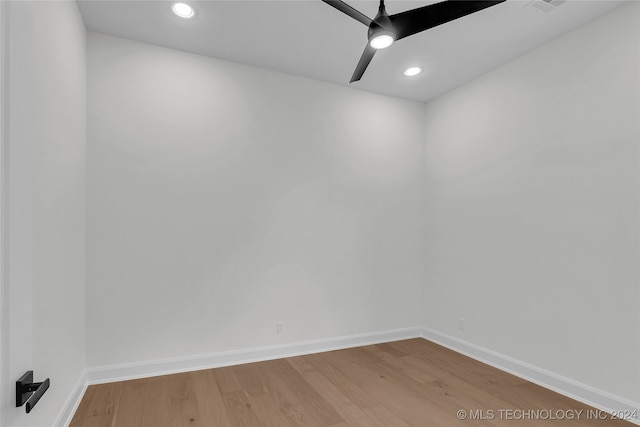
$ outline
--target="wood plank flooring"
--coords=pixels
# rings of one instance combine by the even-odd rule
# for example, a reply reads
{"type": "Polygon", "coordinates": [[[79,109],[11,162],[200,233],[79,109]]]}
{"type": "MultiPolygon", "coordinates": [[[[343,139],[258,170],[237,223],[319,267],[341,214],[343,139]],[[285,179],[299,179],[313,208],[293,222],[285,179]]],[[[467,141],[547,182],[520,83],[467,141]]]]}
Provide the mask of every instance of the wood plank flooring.
{"type": "Polygon", "coordinates": [[[69,427],[297,427],[435,427],[562,426],[633,426],[627,422],[611,418],[587,406],[422,339],[411,339],[402,341],[236,366],[99,385],[89,387],[69,427]]]}

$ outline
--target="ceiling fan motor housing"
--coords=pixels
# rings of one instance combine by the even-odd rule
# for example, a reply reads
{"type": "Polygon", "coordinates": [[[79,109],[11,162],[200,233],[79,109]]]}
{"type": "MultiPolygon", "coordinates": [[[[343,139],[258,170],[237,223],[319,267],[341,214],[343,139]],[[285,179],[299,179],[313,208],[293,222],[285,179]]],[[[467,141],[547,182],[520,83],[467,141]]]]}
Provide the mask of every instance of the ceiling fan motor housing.
{"type": "Polygon", "coordinates": [[[368,37],[369,41],[358,63],[350,81],[351,83],[360,80],[378,49],[384,49],[396,41],[408,37],[498,4],[505,2],[507,0],[447,0],[398,13],[390,16],[385,10],[384,0],[380,0],[379,11],[373,20],[347,4],[342,0],[321,0],[324,2],[368,27],[368,37]]]}
{"type": "Polygon", "coordinates": [[[381,2],[378,13],[371,23],[368,30],[368,39],[371,40],[376,37],[383,35],[390,35],[395,41],[396,35],[393,25],[386,10],[383,2],[381,2]]]}

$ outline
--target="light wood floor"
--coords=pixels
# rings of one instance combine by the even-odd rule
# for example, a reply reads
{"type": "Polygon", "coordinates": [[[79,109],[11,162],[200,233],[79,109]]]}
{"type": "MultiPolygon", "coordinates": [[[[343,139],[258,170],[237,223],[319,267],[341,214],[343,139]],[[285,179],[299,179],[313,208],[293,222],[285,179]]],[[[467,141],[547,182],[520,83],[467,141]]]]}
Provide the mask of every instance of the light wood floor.
{"type": "Polygon", "coordinates": [[[182,426],[221,427],[233,426],[264,427],[310,426],[315,427],[371,427],[540,426],[544,427],[567,426],[633,426],[621,420],[598,420],[588,416],[589,407],[523,380],[421,339],[403,341],[250,364],[93,386],[89,387],[71,423],[71,427],[178,427],[182,426]],[[583,410],[579,420],[534,420],[530,418],[549,418],[538,410],[552,410],[557,417],[583,410]],[[466,411],[467,419],[461,421],[457,415],[460,410],[466,411]],[[524,412],[506,412],[518,409],[528,411],[526,420],[524,412]],[[474,411],[475,420],[469,418],[470,411],[474,411]]]}

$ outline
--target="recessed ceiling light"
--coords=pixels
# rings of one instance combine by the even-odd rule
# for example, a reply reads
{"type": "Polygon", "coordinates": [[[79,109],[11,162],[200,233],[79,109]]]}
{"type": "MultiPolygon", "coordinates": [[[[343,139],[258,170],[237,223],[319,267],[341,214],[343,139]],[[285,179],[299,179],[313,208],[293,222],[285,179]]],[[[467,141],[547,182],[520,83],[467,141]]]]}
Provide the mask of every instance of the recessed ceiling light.
{"type": "Polygon", "coordinates": [[[404,71],[404,75],[410,77],[415,76],[421,73],[422,72],[422,68],[418,67],[412,67],[408,68],[404,71]]]}
{"type": "Polygon", "coordinates": [[[194,9],[189,5],[185,3],[174,3],[172,7],[173,12],[178,16],[184,18],[190,18],[194,16],[194,9]]]}

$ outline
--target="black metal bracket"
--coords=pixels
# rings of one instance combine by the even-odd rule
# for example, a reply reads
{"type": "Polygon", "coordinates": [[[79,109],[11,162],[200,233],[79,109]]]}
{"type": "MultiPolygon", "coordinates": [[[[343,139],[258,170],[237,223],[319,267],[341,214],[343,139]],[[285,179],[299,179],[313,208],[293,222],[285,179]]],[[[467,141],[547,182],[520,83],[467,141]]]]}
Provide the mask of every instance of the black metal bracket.
{"type": "Polygon", "coordinates": [[[26,404],[26,412],[29,413],[49,387],[51,382],[48,378],[44,381],[39,383],[33,383],[33,371],[27,371],[20,379],[16,381],[16,407],[20,407],[26,404]]]}

